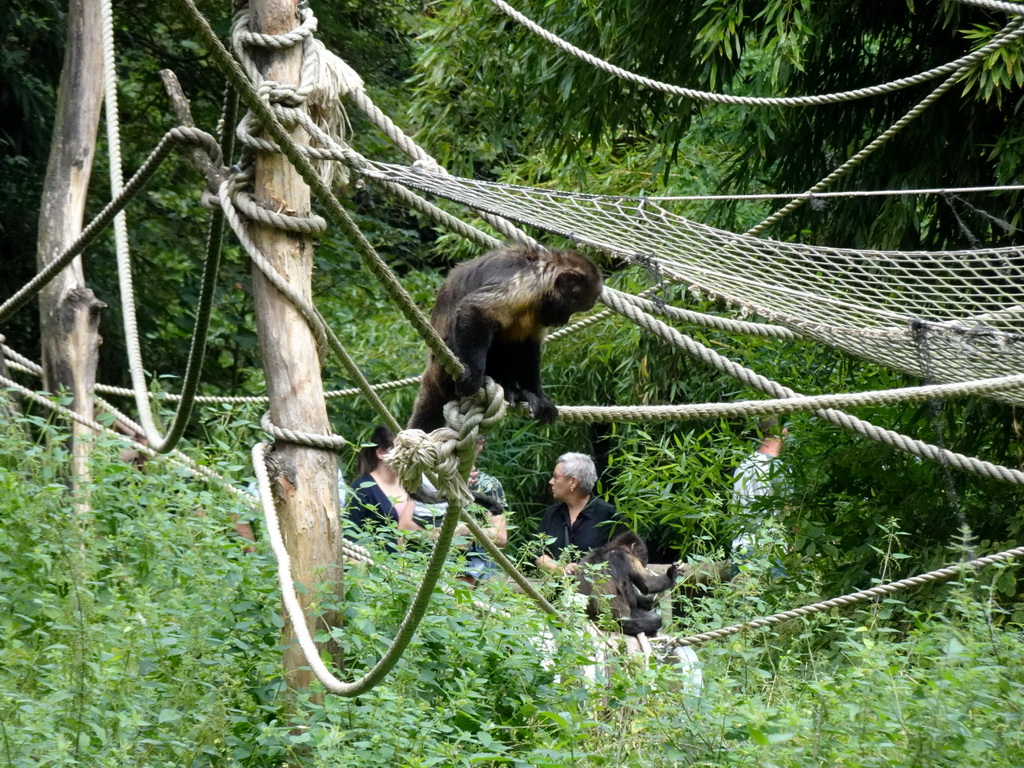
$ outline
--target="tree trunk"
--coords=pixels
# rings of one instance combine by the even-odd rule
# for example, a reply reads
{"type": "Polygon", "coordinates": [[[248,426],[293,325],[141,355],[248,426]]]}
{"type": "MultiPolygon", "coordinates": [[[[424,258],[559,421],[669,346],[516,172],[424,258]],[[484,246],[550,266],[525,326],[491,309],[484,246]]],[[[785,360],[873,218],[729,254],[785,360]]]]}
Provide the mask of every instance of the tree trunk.
{"type": "MultiPolygon", "coordinates": [[[[81,233],[102,100],[102,46],[100,5],[96,0],[70,0],[67,42],[50,153],[40,209],[36,267],[42,269],[71,245],[81,233]]],[[[98,329],[100,310],[105,307],[86,285],[80,255],[44,288],[39,297],[44,388],[55,393],[64,388],[73,395],[72,409],[88,419],[94,418],[93,397],[100,340],[98,329]]],[[[73,421],[72,432],[72,482],[75,487],[88,480],[88,455],[91,443],[91,429],[73,421]]]]}
{"type": "MultiPolygon", "coordinates": [[[[338,517],[337,462],[333,453],[289,443],[277,444],[270,469],[283,536],[291,561],[294,580],[306,588],[298,596],[312,630],[316,620],[331,626],[336,624],[335,616],[322,614],[316,619],[307,609],[323,588],[340,595],[342,574],[340,559],[340,522],[338,517]]],[[[274,424],[298,431],[325,434],[330,433],[317,350],[313,334],[297,310],[254,267],[253,286],[260,348],[270,401],[270,415],[274,424]]],[[[257,153],[254,197],[265,208],[294,215],[310,214],[310,190],[282,155],[257,153]]],[[[265,257],[301,296],[310,299],[313,251],[310,238],[255,225],[255,238],[265,257]]],[[[296,26],[296,4],[291,0],[255,0],[252,4],[252,31],[267,34],[283,34],[296,26]]],[[[264,76],[277,82],[299,84],[301,67],[301,45],[268,53],[261,67],[264,76]]],[[[298,646],[290,622],[284,626],[286,676],[292,689],[306,688],[314,679],[298,646]]],[[[291,135],[302,144],[307,142],[304,132],[298,128],[291,135]]]]}

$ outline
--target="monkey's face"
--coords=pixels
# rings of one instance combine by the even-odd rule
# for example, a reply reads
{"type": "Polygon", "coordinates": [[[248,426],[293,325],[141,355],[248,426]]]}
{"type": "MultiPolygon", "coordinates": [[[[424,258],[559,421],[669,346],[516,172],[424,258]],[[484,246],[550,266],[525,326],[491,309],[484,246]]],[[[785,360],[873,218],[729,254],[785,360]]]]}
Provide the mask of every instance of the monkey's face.
{"type": "Polygon", "coordinates": [[[603,281],[599,272],[594,268],[586,272],[566,271],[558,274],[553,290],[544,299],[540,321],[547,327],[566,325],[573,313],[589,310],[594,306],[602,290],[603,281]]]}

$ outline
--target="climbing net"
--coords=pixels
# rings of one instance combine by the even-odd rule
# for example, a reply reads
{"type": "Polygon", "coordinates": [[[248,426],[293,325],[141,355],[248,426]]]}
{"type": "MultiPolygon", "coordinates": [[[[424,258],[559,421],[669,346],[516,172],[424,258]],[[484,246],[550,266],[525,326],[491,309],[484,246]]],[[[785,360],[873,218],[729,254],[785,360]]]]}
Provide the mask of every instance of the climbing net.
{"type": "MultiPolygon", "coordinates": [[[[328,187],[339,163],[480,246],[495,246],[500,241],[437,207],[414,190],[467,205],[507,239],[533,242],[514,222],[530,225],[610,252],[735,307],[741,319],[708,316],[608,289],[601,296],[607,308],[576,327],[614,311],[676,347],[776,399],[726,405],[733,414],[811,411],[838,424],[918,455],[1008,482],[1024,484],[1024,473],[945,450],[877,427],[836,409],[844,406],[979,394],[1021,403],[1021,341],[1024,330],[1023,248],[938,252],[851,251],[772,241],[755,235],[848,172],[930,104],[981,57],[1024,34],[1022,19],[1016,17],[985,47],[924,77],[949,76],[922,103],[827,177],[746,235],[724,232],[675,215],[661,200],[604,197],[481,182],[450,176],[372,104],[357,74],[315,40],[315,15],[301,7],[299,28],[284,36],[251,33],[245,10],[237,14],[232,31],[233,56],[227,52],[190,0],[178,0],[249,110],[237,129],[243,156],[235,168],[225,168],[226,145],[191,125],[172,130],[129,182],[112,181],[113,199],[71,248],[0,308],[0,322],[23,304],[114,220],[133,387],[140,414],[139,429],[157,452],[173,452],[196,397],[220,236],[211,236],[203,293],[185,385],[171,428],[161,436],[152,419],[134,317],[130,269],[121,210],[175,147],[197,149],[208,187],[203,201],[214,210],[214,225],[226,222],[256,265],[304,315],[321,349],[336,355],[358,386],[353,391],[367,397],[386,424],[399,426],[375,392],[396,383],[371,386],[315,307],[301,297],[269,265],[248,231],[254,223],[313,235],[326,229],[324,218],[284,215],[261,208],[249,194],[255,150],[284,153],[413,325],[449,371],[459,365],[389,269],[355,227],[328,187]],[[655,316],[776,339],[811,338],[923,377],[936,385],[892,391],[810,399],[739,365],[676,330],[655,316]],[[410,167],[367,161],[343,141],[337,101],[346,97],[416,162],[410,167]],[[304,55],[303,84],[295,88],[264,79],[250,56],[250,48],[301,46],[304,55]],[[310,147],[297,146],[285,129],[301,125],[311,137],[310,147]],[[751,313],[767,319],[769,324],[744,320],[751,313]]],[[[330,691],[353,696],[375,685],[397,661],[425,611],[453,537],[457,514],[445,520],[426,574],[392,646],[368,674],[355,683],[342,683],[321,662],[299,607],[270,497],[262,443],[252,453],[274,550],[278,557],[285,603],[309,663],[330,691]]],[[[410,484],[426,471],[459,506],[466,489],[456,470],[477,433],[504,415],[501,393],[490,387],[474,401],[451,404],[445,413],[451,428],[432,435],[433,447],[414,440],[398,467],[410,484]]],[[[606,412],[590,407],[561,408],[564,419],[708,418],[707,409],[669,406],[660,411],[642,408],[606,412]]],[[[340,436],[303,434],[263,419],[264,428],[276,438],[336,451],[347,443],[340,436]]],[[[529,585],[469,517],[462,519],[499,563],[530,592],[529,585]]],[[[117,147],[116,102],[111,96],[112,53],[107,56],[108,126],[111,147],[117,147]]],[[[36,370],[5,347],[4,354],[23,370],[36,370]]],[[[365,560],[365,553],[349,548],[347,555],[365,560]]],[[[532,593],[544,610],[551,610],[541,596],[532,593]]],[[[110,163],[119,178],[120,161],[110,163]]]]}
{"type": "MultiPolygon", "coordinates": [[[[929,380],[951,382],[1008,375],[1024,370],[1024,247],[964,251],[916,252],[849,250],[785,242],[727,232],[687,219],[650,200],[607,197],[484,182],[382,163],[369,163],[360,170],[365,176],[397,183],[507,217],[619,255],[632,262],[647,265],[700,293],[725,300],[739,309],[741,315],[756,314],[804,336],[929,380]]],[[[995,395],[1011,402],[1024,402],[1021,391],[995,395]]]]}

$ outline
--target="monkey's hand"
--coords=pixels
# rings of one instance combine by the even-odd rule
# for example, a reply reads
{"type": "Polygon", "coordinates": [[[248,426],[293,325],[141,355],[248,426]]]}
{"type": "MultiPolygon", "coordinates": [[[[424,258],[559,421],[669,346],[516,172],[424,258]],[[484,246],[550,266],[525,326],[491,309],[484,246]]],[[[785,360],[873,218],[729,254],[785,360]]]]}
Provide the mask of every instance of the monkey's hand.
{"type": "Polygon", "coordinates": [[[484,386],[484,379],[483,372],[476,373],[467,366],[462,376],[454,383],[454,390],[457,397],[467,397],[474,394],[484,386]]]}
{"type": "Polygon", "coordinates": [[[531,392],[523,392],[532,417],[542,424],[549,424],[553,422],[557,416],[557,408],[550,399],[543,395],[539,395],[531,392]]]}
{"type": "Polygon", "coordinates": [[[673,585],[684,567],[682,561],[674,561],[669,567],[666,572],[666,576],[670,579],[673,585]]]}

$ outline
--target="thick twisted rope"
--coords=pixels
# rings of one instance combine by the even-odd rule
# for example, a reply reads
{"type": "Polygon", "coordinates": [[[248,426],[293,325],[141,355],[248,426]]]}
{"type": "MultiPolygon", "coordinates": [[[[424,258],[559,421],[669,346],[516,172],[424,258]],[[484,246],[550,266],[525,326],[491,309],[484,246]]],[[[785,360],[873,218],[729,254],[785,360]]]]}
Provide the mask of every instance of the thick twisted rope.
{"type": "Polygon", "coordinates": [[[502,246],[502,241],[465,222],[442,209],[437,205],[414,193],[408,188],[396,183],[366,177],[407,206],[426,215],[440,225],[469,241],[490,249],[502,246]]]}
{"type": "Polygon", "coordinates": [[[606,287],[605,290],[623,300],[631,303],[646,312],[658,314],[705,328],[728,332],[791,341],[801,337],[786,327],[744,321],[701,313],[672,306],[662,301],[655,301],[606,287]]]}
{"type": "MultiPolygon", "coordinates": [[[[584,51],[545,29],[502,0],[489,0],[493,5],[533,33],[562,50],[600,70],[627,81],[653,90],[706,102],[737,105],[786,107],[814,106],[846,102],[893,92],[954,72],[975,61],[974,54],[969,54],[940,66],[912,76],[869,87],[827,94],[793,97],[749,97],[714,93],[668,84],[630,72],[584,51]]],[[[1008,10],[1013,7],[1005,3],[996,3],[991,0],[958,0],[964,2],[991,7],[1010,6],[1000,10],[1008,10]]],[[[1018,8],[1010,12],[1023,13],[1018,8]]]]}
{"type": "Polygon", "coordinates": [[[787,611],[735,625],[674,640],[675,644],[689,646],[729,636],[747,630],[772,625],[788,620],[884,596],[911,587],[952,578],[966,570],[979,568],[994,563],[1016,558],[1024,555],[1024,547],[1019,547],[988,556],[971,560],[967,562],[838,597],[796,609],[787,611]]]}
{"type": "MultiPolygon", "coordinates": [[[[152,459],[163,459],[171,461],[194,477],[201,478],[229,492],[253,510],[258,510],[259,502],[250,494],[234,485],[231,481],[215,471],[198,463],[186,454],[176,449],[164,454],[159,454],[147,445],[112,429],[95,420],[83,417],[40,393],[32,391],[8,378],[0,376],[0,385],[18,392],[20,396],[30,400],[67,418],[87,426],[96,433],[104,433],[132,446],[136,450],[152,459]]],[[[139,434],[143,433],[142,426],[115,407],[100,398],[96,398],[97,406],[139,434]]],[[[366,549],[352,542],[344,541],[342,545],[343,554],[353,559],[373,563],[372,557],[366,549]]]]}
{"type": "MultiPolygon", "coordinates": [[[[437,487],[447,487],[449,491],[464,494],[462,501],[468,505],[472,500],[464,481],[464,456],[472,455],[479,433],[488,431],[503,418],[507,407],[502,388],[489,378],[485,378],[484,388],[470,397],[448,402],[444,408],[446,426],[427,434],[420,430],[403,430],[396,435],[394,446],[384,459],[398,473],[402,486],[413,491],[419,488],[425,475],[434,480],[437,487]]],[[[464,507],[460,516],[473,536],[513,581],[547,613],[553,615],[557,612],[494,543],[464,507]]]]}
{"type": "Polygon", "coordinates": [[[926,97],[876,138],[804,193],[747,231],[747,235],[757,235],[805,204],[813,195],[825,189],[858,165],[883,146],[956,84],[967,71],[990,53],[1024,36],[1024,15],[1012,20],[985,45],[962,59],[954,71],[926,97]]]}
{"type": "MultiPolygon", "coordinates": [[[[361,110],[375,126],[383,132],[390,140],[419,166],[423,166],[432,173],[447,173],[446,169],[402,131],[395,123],[376,106],[363,88],[356,88],[347,94],[347,98],[361,110]]],[[[476,211],[481,218],[493,227],[507,239],[536,246],[538,242],[505,218],[483,211],[476,211]]],[[[385,187],[394,194],[396,191],[389,188],[393,185],[389,182],[384,182],[385,187]]]]}
{"type": "MultiPolygon", "coordinates": [[[[265,404],[269,402],[269,396],[198,396],[193,399],[198,404],[265,404]]],[[[391,390],[418,384],[421,379],[420,375],[401,379],[369,385],[374,392],[391,390]]],[[[362,390],[356,387],[337,390],[331,390],[324,393],[326,399],[351,397],[362,394],[362,390]]],[[[132,389],[96,384],[96,391],[107,394],[126,396],[131,396],[135,393],[132,389]]],[[[171,401],[180,400],[181,394],[175,393],[157,392],[153,396],[171,401]]],[[[35,373],[32,369],[25,367],[24,371],[35,373]]]]}
{"type": "Polygon", "coordinates": [[[432,594],[438,582],[460,518],[462,504],[454,488],[442,489],[449,494],[450,511],[455,512],[444,516],[421,582],[392,642],[376,664],[355,682],[347,683],[335,677],[321,660],[298,599],[291,573],[290,557],[284,543],[275,507],[272,501],[270,482],[266,466],[267,443],[258,443],[252,450],[253,467],[257,478],[268,535],[278,564],[278,573],[284,605],[292,624],[296,638],[311,670],[329,692],[346,697],[357,696],[370,690],[379,684],[401,658],[426,612],[432,594]]]}
{"type": "MultiPolygon", "coordinates": [[[[324,448],[336,447],[336,442],[330,438],[325,438],[324,436],[308,435],[291,431],[286,431],[275,428],[267,422],[270,420],[265,417],[263,421],[265,428],[276,430],[277,435],[293,441],[305,441],[309,439],[310,443],[324,448]]],[[[344,350],[322,318],[313,316],[315,309],[311,307],[299,308],[313,328],[321,327],[326,335],[331,347],[337,352],[344,354],[344,350]]],[[[395,650],[398,644],[398,638],[396,638],[396,645],[392,647],[392,651],[385,655],[376,669],[381,670],[377,673],[372,670],[364,680],[367,686],[371,685],[375,675],[378,673],[381,678],[387,672],[393,662],[388,661],[394,650],[394,657],[396,661],[402,650],[395,650]]],[[[330,137],[324,134],[315,126],[308,123],[303,117],[300,112],[297,117],[299,122],[306,130],[314,135],[324,145],[328,145],[331,141],[330,137]]],[[[252,243],[244,245],[259,268],[266,273],[267,272],[266,265],[259,254],[257,249],[251,247],[252,243]]],[[[499,553],[499,555],[496,560],[512,573],[513,577],[519,576],[517,581],[523,582],[525,579],[517,571],[513,565],[499,553]]],[[[336,686],[328,685],[329,689],[339,693],[346,691],[351,691],[345,695],[356,695],[359,691],[367,689],[357,684],[355,687],[347,687],[343,686],[339,688],[336,686]]],[[[489,541],[484,532],[470,520],[469,525],[470,529],[486,548],[489,541]]],[[[293,303],[296,303],[297,296],[287,287],[280,284],[280,281],[274,279],[274,275],[268,274],[268,276],[275,285],[285,293],[293,303]]],[[[397,431],[398,427],[393,418],[386,410],[381,402],[378,411],[388,424],[397,431]]],[[[410,613],[407,617],[407,621],[403,623],[403,628],[408,623],[412,628],[409,635],[411,639],[411,633],[420,619],[414,617],[413,609],[410,609],[410,613]]],[[[357,380],[361,382],[360,389],[366,391],[363,393],[372,394],[369,385],[356,370],[357,380]]],[[[449,487],[445,495],[452,501],[456,500],[453,494],[459,493],[459,488],[455,487],[449,487]]],[[[543,598],[533,590],[532,595],[541,602],[543,607],[550,612],[551,608],[543,599],[543,598]]],[[[279,136],[275,136],[281,146],[285,147],[289,147],[289,142],[286,137],[279,136]],[[282,138],[285,139],[282,144],[282,138]]],[[[283,117],[287,121],[288,115],[277,109],[273,114],[280,119],[283,117]]],[[[231,208],[227,203],[226,197],[222,195],[222,206],[227,213],[231,208]]],[[[435,556],[440,549],[445,549],[440,539],[435,550],[435,556]]],[[[236,228],[236,225],[229,213],[229,221],[238,234],[240,228],[236,228]]],[[[243,46],[237,44],[235,50],[244,55],[243,46]]],[[[429,600],[429,588],[424,591],[421,587],[421,594],[425,594],[427,600],[429,600]]],[[[245,34],[240,23],[236,27],[240,35],[245,34]]],[[[253,44],[257,42],[253,38],[248,38],[244,40],[248,44],[253,44]]],[[[466,443],[463,447],[463,451],[470,451],[471,447],[470,443],[466,443]]],[[[244,132],[239,131],[239,139],[246,141],[244,132]]],[[[290,41],[279,41],[283,43],[294,44],[298,39],[290,41]]],[[[267,36],[263,36],[258,42],[265,42],[267,36]]],[[[440,484],[443,490],[447,484],[443,482],[440,484]]],[[[459,515],[451,515],[456,521],[459,515]]],[[[265,93],[266,89],[261,87],[261,93],[265,93]]],[[[306,39],[305,33],[298,36],[306,39]]],[[[247,58],[243,55],[240,55],[243,61],[247,58]]],[[[443,552],[439,560],[443,562],[443,552]]],[[[423,604],[423,611],[426,607],[426,601],[423,604]]],[[[297,102],[301,100],[297,97],[295,97],[297,102]]],[[[240,233],[240,239],[245,239],[240,233]]],[[[379,404],[379,399],[376,399],[374,394],[374,398],[379,404]]],[[[428,565],[428,574],[431,569],[428,565]]],[[[291,157],[288,158],[295,164],[291,157]]],[[[354,363],[350,363],[354,369],[354,363]]],[[[442,528],[442,540],[444,536],[442,528]]],[[[308,657],[308,649],[304,649],[307,653],[308,657]]],[[[311,182],[311,186],[316,187],[311,182]]],[[[458,510],[458,505],[454,508],[458,510]]],[[[321,673],[317,673],[319,678],[321,673]]],[[[308,184],[310,180],[306,179],[308,184]]],[[[502,401],[502,410],[504,405],[502,401]]]]}
{"type": "Polygon", "coordinates": [[[380,257],[286,131],[273,111],[247,77],[243,69],[222,44],[192,0],[176,0],[185,11],[186,19],[211,53],[213,58],[247,106],[251,110],[322,204],[331,218],[352,243],[364,264],[381,283],[406,317],[425,340],[441,365],[451,374],[460,376],[462,366],[432,328],[427,318],[412,300],[397,278],[380,257]]]}
{"type": "Polygon", "coordinates": [[[1006,12],[1017,15],[1024,15],[1024,6],[1018,3],[1006,2],[999,0],[957,0],[960,4],[970,5],[987,9],[1006,12]]]}
{"type": "MultiPolygon", "coordinates": [[[[126,216],[122,209],[114,218],[114,236],[126,347],[135,400],[143,430],[150,447],[158,453],[166,452],[175,446],[184,434],[198,390],[206,348],[220,258],[223,230],[223,216],[217,210],[212,213],[208,235],[201,290],[182,390],[182,396],[166,435],[161,435],[154,419],[149,397],[143,361],[137,320],[126,216]]],[[[104,0],[102,5],[105,103],[111,196],[115,199],[124,189],[123,180],[117,99],[117,83],[113,26],[112,0],[104,0]]]]}
{"type": "MultiPolygon", "coordinates": [[[[315,309],[305,305],[293,291],[272,274],[273,270],[268,271],[269,266],[262,257],[255,246],[236,225],[229,212],[229,222],[238,235],[247,251],[257,265],[271,280],[300,310],[317,332],[321,332],[325,334],[333,349],[344,354],[344,350],[323,319],[315,309]]],[[[496,555],[495,560],[522,586],[549,612],[554,612],[550,605],[532,588],[511,562],[500,553],[479,526],[469,518],[467,523],[471,532],[492,555],[496,555]]],[[[341,439],[296,432],[289,430],[284,430],[269,423],[269,418],[265,416],[263,420],[264,427],[276,437],[327,449],[337,447],[337,441],[341,439]]],[[[397,433],[401,428],[379,400],[374,397],[379,404],[378,412],[397,433]]],[[[355,367],[354,361],[350,364],[355,371],[349,371],[357,374],[357,380],[361,380],[365,387],[361,384],[360,389],[372,393],[369,385],[355,367]]],[[[436,472],[443,471],[444,467],[432,462],[430,466],[431,475],[435,476],[436,472]]],[[[499,391],[500,412],[498,416],[490,415],[485,417],[489,419],[499,418],[504,411],[504,404],[499,391]]],[[[468,450],[475,441],[475,436],[470,440],[464,441],[460,448],[464,451],[468,450]]],[[[407,487],[414,489],[419,486],[419,480],[422,476],[422,470],[416,473],[415,484],[411,484],[407,487]]],[[[225,194],[221,196],[222,206],[226,211],[231,211],[225,194]]],[[[246,59],[242,45],[236,44],[236,50],[244,62],[246,59]]],[[[241,24],[236,21],[237,35],[245,35],[241,24]]],[[[324,143],[331,141],[328,137],[319,134],[318,138],[324,143]]],[[[244,42],[248,44],[254,44],[254,39],[245,37],[244,42]]],[[[470,424],[473,420],[474,416],[464,416],[467,420],[465,424],[470,424]]],[[[305,38],[305,35],[299,35],[291,43],[295,43],[298,39],[305,38]]],[[[253,65],[250,76],[258,75],[253,65]]],[[[488,238],[491,242],[487,244],[494,245],[498,242],[488,238]]],[[[442,454],[447,450],[442,443],[441,448],[442,454]]],[[[308,131],[314,129],[303,122],[308,131]]],[[[240,139],[245,140],[244,135],[240,131],[240,139]]],[[[275,137],[280,143],[281,137],[275,137]]],[[[481,416],[477,419],[482,419],[486,416],[481,416]]],[[[463,517],[469,517],[464,512],[463,517]]],[[[447,455],[450,459],[452,453],[447,455]]],[[[348,362],[345,367],[350,367],[348,362]]],[[[399,437],[404,434],[400,432],[399,437]]],[[[263,36],[261,40],[267,37],[263,36]]]]}
{"type": "MultiPolygon", "coordinates": [[[[18,392],[20,396],[40,405],[82,425],[97,433],[105,433],[130,444],[137,450],[152,458],[161,456],[149,446],[127,436],[123,435],[95,420],[84,417],[54,401],[44,394],[33,391],[6,377],[0,376],[0,385],[18,392]]],[[[244,493],[224,477],[212,470],[199,464],[182,452],[176,450],[163,455],[196,477],[201,477],[214,483],[240,497],[245,497],[244,493]]],[[[97,405],[102,410],[108,411],[128,426],[141,433],[141,426],[112,406],[97,397],[97,405]]]]}
{"type": "MultiPolygon", "coordinates": [[[[22,355],[15,350],[4,343],[0,342],[0,351],[10,367],[39,376],[43,374],[42,366],[22,355]]],[[[1,334],[0,339],[4,339],[1,334]]]]}
{"type": "Polygon", "coordinates": [[[397,433],[393,447],[384,459],[399,475],[402,486],[411,491],[419,489],[425,474],[435,482],[436,487],[448,486],[460,494],[463,505],[473,500],[461,477],[462,457],[473,450],[481,431],[487,432],[504,417],[507,407],[502,388],[488,377],[483,388],[472,395],[448,402],[444,407],[445,426],[428,434],[419,429],[407,429],[397,433]]]}
{"type": "MultiPolygon", "coordinates": [[[[916,440],[834,409],[827,408],[813,411],[818,416],[847,429],[853,430],[871,439],[920,457],[929,459],[957,469],[1013,484],[1024,484],[1024,472],[997,465],[916,440]]],[[[803,396],[790,389],[728,359],[605,290],[601,300],[612,309],[638,325],[665,340],[692,356],[751,387],[779,398],[795,398],[803,396]]]]}
{"type": "MultiPolygon", "coordinates": [[[[555,610],[548,601],[494,543],[468,511],[462,510],[462,521],[476,540],[480,543],[491,557],[538,606],[548,614],[556,614],[555,610]]],[[[319,440],[316,447],[336,451],[347,444],[342,437],[317,435],[280,429],[271,423],[267,415],[261,421],[262,429],[276,438],[306,444],[319,440]]],[[[0,348],[10,367],[41,376],[41,367],[1,342],[0,348]]],[[[365,549],[345,540],[342,544],[343,554],[348,557],[372,564],[374,560],[365,549]]],[[[100,398],[96,398],[101,408],[113,414],[121,421],[142,435],[144,429],[126,415],[100,398]]],[[[196,398],[196,401],[225,402],[266,403],[269,398],[196,398]]],[[[377,389],[390,388],[418,382],[419,377],[372,386],[377,389]]],[[[348,396],[360,394],[358,387],[326,394],[337,396],[348,396]]],[[[151,456],[158,455],[147,446],[134,440],[129,440],[140,450],[151,456]]],[[[258,508],[259,502],[244,493],[242,497],[254,510],[258,508]]],[[[236,493],[243,494],[222,477],[217,476],[220,481],[236,493]]],[[[191,459],[175,449],[170,455],[180,457],[193,464],[191,459]]],[[[120,390],[116,394],[134,395],[134,390],[119,388],[108,388],[120,390]]],[[[184,463],[190,472],[199,474],[198,470],[184,463]]],[[[19,391],[30,392],[19,385],[19,391]]],[[[170,399],[178,396],[166,395],[170,399]]],[[[108,429],[111,434],[119,434],[108,429]]]]}
{"type": "MultiPolygon", "coordinates": [[[[265,258],[250,234],[247,227],[239,216],[232,197],[232,183],[225,182],[222,186],[219,195],[222,209],[233,231],[252,261],[263,274],[291,303],[307,322],[320,349],[329,348],[342,363],[349,376],[357,382],[358,389],[369,401],[382,420],[392,429],[400,429],[398,422],[385,405],[320,312],[294,289],[265,258]]],[[[290,432],[296,439],[291,441],[315,446],[315,442],[326,437],[309,433],[290,432]]]]}
{"type": "MultiPolygon", "coordinates": [[[[840,199],[864,197],[947,195],[957,194],[1019,191],[1024,190],[1024,185],[1014,184],[1005,185],[985,185],[965,187],[931,188],[910,188],[904,189],[825,191],[814,193],[813,197],[824,199],[840,199]]],[[[633,198],[659,202],[741,201],[748,200],[767,200],[790,199],[807,193],[782,192],[776,193],[722,194],[670,195],[654,195],[633,198]]],[[[624,195],[621,199],[631,199],[624,195]]]]}
{"type": "Polygon", "coordinates": [[[851,393],[809,396],[795,394],[790,398],[756,401],[649,406],[558,406],[558,418],[563,421],[588,423],[626,421],[645,422],[656,421],[685,421],[746,416],[777,415],[814,411],[826,408],[851,408],[899,403],[918,402],[935,399],[948,399],[1016,390],[1024,386],[1024,374],[971,381],[851,393]]]}
{"type": "MultiPolygon", "coordinates": [[[[588,423],[624,421],[646,422],[657,421],[678,421],[789,414],[827,408],[851,408],[923,401],[933,399],[947,399],[1009,391],[1024,386],[1024,375],[1018,375],[959,382],[839,394],[833,394],[755,401],[674,405],[622,406],[558,406],[558,418],[563,421],[588,423]]],[[[12,369],[41,376],[41,367],[2,344],[2,349],[12,369]]],[[[204,397],[196,397],[196,403],[266,404],[268,397],[204,397]]],[[[376,389],[389,389],[419,383],[419,376],[372,385],[376,389]]],[[[97,390],[128,396],[133,395],[133,390],[97,384],[97,390]]],[[[324,393],[329,397],[346,397],[360,394],[358,387],[324,393]]],[[[169,400],[180,399],[178,394],[157,394],[169,400]]],[[[271,426],[266,429],[271,435],[278,428],[271,426]]]]}
{"type": "Polygon", "coordinates": [[[306,446],[328,451],[337,451],[349,444],[345,438],[339,435],[325,435],[292,430],[274,425],[270,418],[270,413],[262,415],[261,422],[262,429],[277,440],[306,446]]]}

